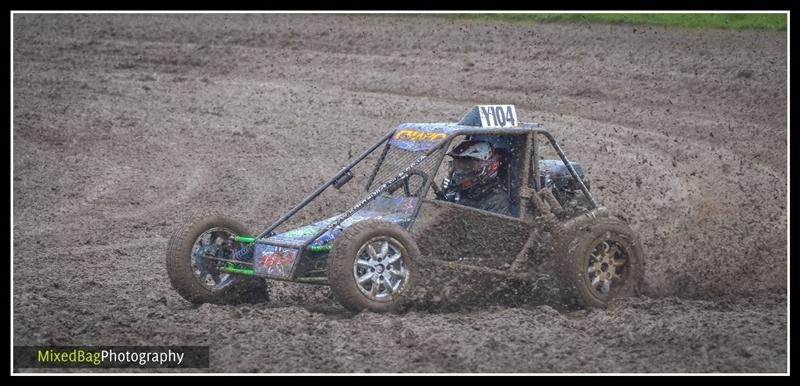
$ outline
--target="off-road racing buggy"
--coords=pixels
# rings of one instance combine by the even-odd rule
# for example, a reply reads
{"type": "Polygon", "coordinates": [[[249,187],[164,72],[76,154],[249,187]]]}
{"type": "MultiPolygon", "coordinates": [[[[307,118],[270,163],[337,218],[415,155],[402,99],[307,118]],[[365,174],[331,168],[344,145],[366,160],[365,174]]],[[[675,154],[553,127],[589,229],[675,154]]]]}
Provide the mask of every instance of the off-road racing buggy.
{"type": "Polygon", "coordinates": [[[604,307],[613,298],[638,292],[643,280],[644,257],[639,239],[624,221],[610,215],[606,208],[597,206],[581,164],[570,162],[551,134],[534,123],[520,123],[513,105],[476,105],[458,123],[405,123],[394,128],[262,232],[252,237],[242,225],[225,217],[215,216],[180,227],[169,241],[166,257],[168,275],[177,292],[192,303],[223,302],[263,278],[329,285],[337,301],[354,312],[366,309],[377,312],[397,310],[419,278],[418,265],[424,259],[454,267],[463,266],[512,277],[524,277],[534,261],[549,262],[566,293],[586,307],[604,307]],[[511,200],[511,215],[504,215],[465,206],[446,198],[447,173],[439,171],[448,150],[463,140],[482,139],[504,150],[505,162],[500,176],[511,200]],[[369,157],[375,160],[360,199],[345,211],[313,223],[277,232],[278,228],[332,186],[338,190],[354,178],[353,169],[369,157]],[[561,159],[542,159],[539,147],[542,138],[551,146],[542,148],[561,159]],[[545,237],[551,247],[543,257],[539,247],[545,237]],[[435,183],[438,173],[442,185],[435,183]]]}

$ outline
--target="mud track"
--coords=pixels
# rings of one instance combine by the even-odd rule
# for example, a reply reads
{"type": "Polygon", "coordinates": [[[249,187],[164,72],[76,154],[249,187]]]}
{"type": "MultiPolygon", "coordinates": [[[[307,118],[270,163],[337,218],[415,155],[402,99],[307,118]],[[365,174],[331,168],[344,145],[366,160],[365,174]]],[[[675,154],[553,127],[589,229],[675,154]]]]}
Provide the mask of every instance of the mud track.
{"type": "Polygon", "coordinates": [[[675,30],[661,28],[593,25],[495,24],[430,17],[243,15],[15,15],[13,22],[14,344],[210,345],[213,372],[786,372],[787,203],[787,41],[785,33],[675,30]],[[541,123],[555,134],[570,157],[585,163],[596,195],[612,212],[623,214],[641,236],[647,258],[646,297],[622,300],[607,310],[558,310],[543,304],[473,302],[470,306],[411,311],[403,315],[348,314],[331,299],[328,288],[277,284],[271,302],[192,307],[169,286],[163,256],[168,238],[181,221],[199,212],[225,212],[256,229],[269,223],[391,126],[404,121],[456,121],[471,105],[488,102],[515,103],[522,118],[541,123]]]}

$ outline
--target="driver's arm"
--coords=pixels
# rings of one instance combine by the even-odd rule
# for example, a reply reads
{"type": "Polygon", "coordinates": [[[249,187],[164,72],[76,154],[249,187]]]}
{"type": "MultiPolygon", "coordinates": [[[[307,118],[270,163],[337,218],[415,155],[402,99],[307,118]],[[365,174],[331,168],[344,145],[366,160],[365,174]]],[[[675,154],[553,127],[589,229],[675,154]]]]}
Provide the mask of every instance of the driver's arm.
{"type": "Polygon", "coordinates": [[[480,209],[490,211],[496,213],[511,216],[511,206],[510,197],[503,190],[498,190],[497,192],[489,195],[483,200],[480,203],[478,207],[480,209]]]}

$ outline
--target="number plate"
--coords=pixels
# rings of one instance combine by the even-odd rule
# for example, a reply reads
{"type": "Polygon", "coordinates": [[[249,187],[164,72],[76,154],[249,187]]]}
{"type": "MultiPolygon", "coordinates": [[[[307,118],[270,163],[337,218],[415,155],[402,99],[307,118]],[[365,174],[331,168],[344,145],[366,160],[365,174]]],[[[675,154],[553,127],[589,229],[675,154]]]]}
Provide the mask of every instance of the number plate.
{"type": "Polygon", "coordinates": [[[517,114],[513,105],[479,105],[477,106],[481,121],[481,126],[487,128],[505,128],[516,127],[518,124],[517,114]]]}

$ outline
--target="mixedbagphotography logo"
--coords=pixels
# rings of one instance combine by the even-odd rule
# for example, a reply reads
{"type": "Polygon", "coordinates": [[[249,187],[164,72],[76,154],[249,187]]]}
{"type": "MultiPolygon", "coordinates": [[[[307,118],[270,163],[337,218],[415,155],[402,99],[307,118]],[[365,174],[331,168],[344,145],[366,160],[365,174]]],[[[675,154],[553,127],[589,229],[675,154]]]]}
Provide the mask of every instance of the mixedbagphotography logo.
{"type": "Polygon", "coordinates": [[[209,346],[14,346],[14,368],[21,368],[188,368],[209,368],[209,346]]]}

